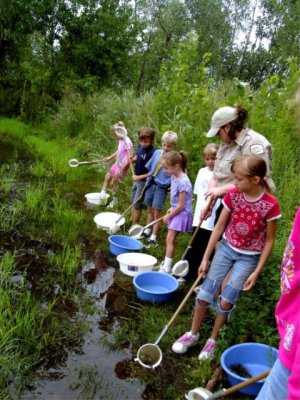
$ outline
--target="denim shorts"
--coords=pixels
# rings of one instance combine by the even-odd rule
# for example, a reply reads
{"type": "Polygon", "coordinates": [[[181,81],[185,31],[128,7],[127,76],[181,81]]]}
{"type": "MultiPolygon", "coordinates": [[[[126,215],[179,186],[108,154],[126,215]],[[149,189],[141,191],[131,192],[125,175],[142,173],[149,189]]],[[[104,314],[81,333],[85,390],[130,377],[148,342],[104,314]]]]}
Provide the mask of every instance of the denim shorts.
{"type": "Polygon", "coordinates": [[[261,254],[250,255],[237,252],[228,245],[224,239],[222,239],[213,259],[207,275],[202,284],[197,295],[197,300],[202,300],[213,305],[215,296],[219,289],[224,278],[229,270],[231,271],[228,281],[221,294],[221,299],[222,299],[232,304],[235,304],[237,300],[245,282],[249,276],[255,269],[258,263],[261,254]]]}
{"type": "Polygon", "coordinates": [[[168,187],[163,187],[156,184],[152,184],[145,192],[144,203],[147,206],[149,206],[158,210],[162,210],[164,207],[167,196],[168,191],[168,187]]]}
{"type": "MultiPolygon", "coordinates": [[[[146,181],[147,180],[138,180],[133,183],[132,190],[131,199],[131,203],[134,203],[138,197],[140,197],[144,188],[146,181]]],[[[141,210],[143,206],[143,204],[142,199],[136,203],[133,208],[135,209],[133,210],[141,210]]]]}
{"type": "Polygon", "coordinates": [[[287,398],[288,394],[288,379],[291,373],[291,371],[284,366],[278,358],[273,366],[269,375],[263,385],[258,395],[255,400],[282,400],[287,398]]]}

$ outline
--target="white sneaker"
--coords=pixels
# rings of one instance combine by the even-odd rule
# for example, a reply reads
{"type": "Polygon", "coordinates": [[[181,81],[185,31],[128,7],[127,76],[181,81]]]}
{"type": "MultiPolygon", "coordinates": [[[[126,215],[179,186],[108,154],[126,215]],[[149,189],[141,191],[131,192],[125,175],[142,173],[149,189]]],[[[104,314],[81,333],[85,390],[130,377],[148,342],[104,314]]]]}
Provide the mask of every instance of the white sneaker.
{"type": "Polygon", "coordinates": [[[173,342],[172,349],[173,351],[178,354],[183,354],[191,347],[195,346],[197,343],[199,338],[199,334],[193,336],[191,332],[187,332],[179,338],[174,344],[173,342]]]}
{"type": "Polygon", "coordinates": [[[172,270],[172,268],[171,267],[167,267],[163,264],[165,264],[163,260],[163,262],[161,264],[159,269],[158,272],[169,274],[171,274],[172,270]]]}
{"type": "Polygon", "coordinates": [[[144,230],[142,234],[143,238],[150,238],[151,234],[151,230],[152,229],[148,228],[144,230]]]}
{"type": "Polygon", "coordinates": [[[114,208],[118,203],[117,199],[115,198],[114,197],[110,203],[109,203],[107,207],[110,208],[114,208]]]}
{"type": "Polygon", "coordinates": [[[158,243],[156,239],[154,239],[148,238],[146,241],[146,242],[144,246],[146,248],[154,247],[152,248],[154,248],[158,246],[158,243]]]}
{"type": "Polygon", "coordinates": [[[214,353],[216,346],[216,342],[214,339],[210,338],[209,338],[206,343],[199,355],[198,358],[199,361],[210,360],[214,358],[214,353]]]}

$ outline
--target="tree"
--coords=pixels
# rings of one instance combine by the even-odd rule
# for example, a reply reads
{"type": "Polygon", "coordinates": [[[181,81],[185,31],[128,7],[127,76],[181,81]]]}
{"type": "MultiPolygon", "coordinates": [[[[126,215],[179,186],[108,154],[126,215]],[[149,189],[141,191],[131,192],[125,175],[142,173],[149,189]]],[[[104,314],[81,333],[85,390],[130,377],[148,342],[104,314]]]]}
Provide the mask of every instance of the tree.
{"type": "Polygon", "coordinates": [[[0,85],[2,92],[0,103],[0,110],[6,114],[17,114],[22,113],[26,117],[33,117],[50,107],[54,107],[54,102],[60,99],[66,85],[76,86],[87,91],[96,89],[105,85],[131,84],[134,78],[134,54],[138,48],[137,43],[138,24],[132,16],[133,11],[128,1],[88,0],[79,1],[75,0],[34,0],[30,2],[23,0],[3,0],[1,4],[3,8],[0,18],[0,49],[1,59],[0,70],[1,74],[0,85]]]}
{"type": "Polygon", "coordinates": [[[251,12],[248,16],[245,27],[245,39],[240,45],[236,45],[232,50],[232,54],[228,53],[225,60],[225,76],[230,77],[234,76],[241,80],[249,82],[254,88],[258,88],[263,81],[273,74],[277,74],[283,78],[288,73],[291,59],[295,60],[298,66],[300,65],[299,53],[300,43],[300,32],[299,28],[300,12],[300,2],[293,0],[255,0],[252,4],[251,12]]]}
{"type": "Polygon", "coordinates": [[[299,67],[300,65],[300,55],[299,51],[300,47],[300,31],[299,27],[300,15],[300,2],[297,0],[283,0],[279,1],[271,0],[261,0],[261,5],[262,15],[258,18],[256,35],[261,41],[266,40],[269,44],[268,50],[272,57],[273,62],[272,73],[276,73],[281,76],[285,75],[288,70],[291,56],[295,58],[299,67]]]}
{"type": "Polygon", "coordinates": [[[62,60],[65,66],[69,71],[80,79],[92,77],[97,87],[108,85],[128,84],[134,75],[133,53],[137,44],[138,24],[133,17],[133,11],[131,7],[119,1],[100,0],[102,1],[93,2],[93,8],[90,4],[82,9],[79,15],[73,17],[65,26],[65,32],[60,42],[62,60]]]}
{"type": "Polygon", "coordinates": [[[18,96],[16,92],[20,86],[20,82],[22,74],[19,68],[19,63],[22,57],[23,50],[28,44],[28,38],[35,28],[35,22],[33,9],[36,5],[34,1],[30,4],[26,4],[17,0],[2,0],[0,14],[0,86],[1,92],[0,109],[9,114],[14,113],[19,106],[18,96]]]}
{"type": "Polygon", "coordinates": [[[144,30],[142,33],[142,38],[143,44],[141,53],[139,53],[139,59],[140,69],[137,84],[137,91],[157,85],[160,69],[165,60],[169,58],[173,50],[178,43],[186,39],[190,30],[190,26],[186,9],[180,0],[153,0],[149,1],[135,1],[135,12],[136,16],[144,25],[144,30]]]}
{"type": "Polygon", "coordinates": [[[230,9],[226,6],[222,0],[211,0],[208,2],[205,0],[185,0],[185,3],[188,9],[193,30],[198,34],[198,44],[199,60],[203,57],[205,53],[211,53],[212,55],[209,65],[212,75],[219,74],[219,70],[223,70],[223,60],[228,48],[231,48],[234,34],[230,19],[230,9]]]}

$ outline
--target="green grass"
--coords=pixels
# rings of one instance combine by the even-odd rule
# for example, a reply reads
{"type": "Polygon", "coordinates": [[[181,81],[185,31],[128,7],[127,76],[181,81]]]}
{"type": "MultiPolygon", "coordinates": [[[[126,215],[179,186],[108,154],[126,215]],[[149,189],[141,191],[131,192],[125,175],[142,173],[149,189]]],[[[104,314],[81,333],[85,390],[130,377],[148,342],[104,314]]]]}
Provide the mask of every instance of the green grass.
{"type": "MultiPolygon", "coordinates": [[[[249,125],[269,138],[274,148],[273,175],[277,188],[275,193],[281,204],[282,218],[279,222],[275,248],[255,288],[240,298],[238,306],[228,325],[222,331],[218,345],[218,356],[229,346],[248,339],[277,346],[278,338],[274,317],[274,308],[280,294],[279,273],[282,255],[299,199],[299,140],[290,101],[294,92],[297,73],[281,82],[272,77],[256,92],[249,90],[238,90],[236,84],[224,83],[212,90],[205,81],[191,93],[185,82],[179,82],[192,100],[188,107],[181,98],[172,94],[172,79],[168,84],[169,97],[160,103],[163,93],[145,93],[137,99],[131,90],[119,95],[106,91],[94,94],[86,99],[74,94],[63,99],[56,115],[51,117],[43,127],[32,127],[16,120],[0,119],[0,135],[14,144],[21,151],[28,152],[30,163],[25,172],[16,163],[2,165],[0,169],[1,206],[0,231],[8,235],[17,232],[33,239],[52,244],[55,251],[50,252],[44,260],[49,271],[40,284],[50,288],[57,284],[61,291],[42,306],[42,299],[34,298],[26,286],[26,281],[21,279],[17,288],[12,284],[11,277],[16,268],[16,256],[7,251],[1,259],[0,328],[0,396],[5,393],[13,374],[20,377],[20,391],[31,379],[34,366],[51,356],[51,352],[79,338],[86,328],[76,321],[61,318],[62,306],[69,301],[79,307],[83,297],[77,286],[77,274],[85,257],[83,243],[88,239],[100,244],[103,252],[108,251],[107,234],[95,229],[91,211],[81,211],[79,204],[83,192],[99,191],[108,166],[70,168],[67,161],[72,158],[90,159],[97,155],[107,155],[116,150],[116,142],[110,137],[110,125],[122,119],[128,128],[129,137],[137,144],[137,131],[142,126],[153,126],[158,133],[156,143],[160,142],[159,133],[165,129],[172,128],[180,133],[179,147],[189,151],[188,172],[193,181],[203,163],[201,155],[207,140],[202,134],[208,127],[212,107],[237,102],[247,107],[250,113],[249,125]],[[158,110],[159,103],[166,105],[158,110]],[[176,104],[172,102],[176,96],[176,104]]],[[[172,342],[190,327],[194,301],[192,297],[159,344],[164,354],[163,371],[150,374],[131,365],[137,376],[156,389],[158,398],[181,399],[183,394],[197,386],[205,386],[218,364],[218,360],[199,365],[197,356],[213,325],[210,319],[205,322],[201,331],[200,346],[183,357],[175,357],[171,350],[172,342]]],[[[143,304],[134,310],[132,317],[120,318],[114,333],[113,348],[123,347],[125,339],[131,343],[134,355],[143,343],[154,342],[179,305],[188,289],[187,285],[177,292],[174,301],[161,306],[143,304]]],[[[87,398],[98,390],[98,376],[88,369],[82,369],[82,394],[87,398]]],[[[130,172],[120,186],[118,211],[122,213],[130,203],[131,181],[130,172]]],[[[146,251],[160,261],[164,258],[166,229],[163,225],[159,233],[160,247],[146,251]]],[[[189,235],[180,235],[177,240],[174,262],[180,259],[190,239],[189,235]]],[[[223,376],[217,388],[229,385],[223,376]]],[[[142,215],[141,224],[145,225],[146,209],[142,215]]]]}
{"type": "Polygon", "coordinates": [[[58,351],[71,343],[76,342],[86,328],[79,323],[75,317],[70,318],[63,310],[65,303],[75,303],[82,301],[78,296],[76,276],[81,265],[82,258],[80,238],[91,233],[91,228],[82,212],[74,210],[64,198],[66,185],[66,181],[70,181],[70,185],[82,175],[88,176],[90,171],[82,170],[75,173],[68,166],[68,158],[75,153],[67,143],[49,143],[46,137],[36,137],[37,133],[21,122],[0,119],[0,132],[6,141],[10,141],[18,147],[18,153],[26,153],[30,162],[25,167],[15,161],[9,164],[3,164],[0,169],[1,187],[0,231],[9,237],[15,235],[47,243],[51,242],[56,251],[48,254],[49,267],[46,276],[41,276],[39,285],[46,293],[54,287],[60,288],[57,294],[46,300],[44,296],[37,297],[32,293],[23,273],[17,272],[17,281],[14,277],[17,268],[18,256],[5,251],[0,261],[0,388],[1,398],[9,397],[9,382],[17,393],[23,390],[27,383],[33,379],[35,366],[48,362],[58,351]]]}

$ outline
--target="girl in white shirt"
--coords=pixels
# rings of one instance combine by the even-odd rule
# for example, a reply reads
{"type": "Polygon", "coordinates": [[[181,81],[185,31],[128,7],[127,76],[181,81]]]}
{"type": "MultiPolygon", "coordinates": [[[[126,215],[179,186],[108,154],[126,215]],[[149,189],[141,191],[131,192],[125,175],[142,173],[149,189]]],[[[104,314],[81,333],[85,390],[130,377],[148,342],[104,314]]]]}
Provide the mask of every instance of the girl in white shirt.
{"type": "MultiPolygon", "coordinates": [[[[205,207],[206,201],[204,195],[207,191],[209,183],[213,175],[213,173],[216,156],[218,149],[218,145],[214,143],[210,143],[204,148],[203,153],[204,161],[206,166],[199,170],[196,179],[194,187],[194,193],[197,197],[197,200],[193,220],[193,231],[195,231],[199,223],[201,212],[205,207]]],[[[193,241],[192,245],[185,258],[189,264],[189,272],[187,278],[196,279],[198,274],[198,269],[210,237],[211,233],[214,228],[216,214],[216,211],[220,204],[220,200],[217,200],[212,210],[211,216],[205,220],[204,220],[193,241]]]]}

